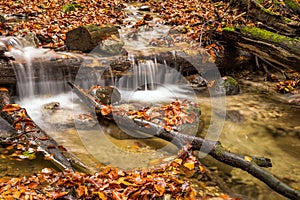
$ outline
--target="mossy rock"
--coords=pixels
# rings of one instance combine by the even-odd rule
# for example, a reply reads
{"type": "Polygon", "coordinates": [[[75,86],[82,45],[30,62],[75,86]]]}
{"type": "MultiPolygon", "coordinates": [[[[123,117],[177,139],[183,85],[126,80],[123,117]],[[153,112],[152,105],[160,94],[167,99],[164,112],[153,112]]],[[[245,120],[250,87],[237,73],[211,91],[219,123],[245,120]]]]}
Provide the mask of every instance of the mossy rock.
{"type": "Polygon", "coordinates": [[[238,82],[232,77],[230,76],[224,76],[226,77],[222,77],[221,85],[224,87],[226,94],[227,95],[235,95],[240,93],[240,90],[238,82]]]}

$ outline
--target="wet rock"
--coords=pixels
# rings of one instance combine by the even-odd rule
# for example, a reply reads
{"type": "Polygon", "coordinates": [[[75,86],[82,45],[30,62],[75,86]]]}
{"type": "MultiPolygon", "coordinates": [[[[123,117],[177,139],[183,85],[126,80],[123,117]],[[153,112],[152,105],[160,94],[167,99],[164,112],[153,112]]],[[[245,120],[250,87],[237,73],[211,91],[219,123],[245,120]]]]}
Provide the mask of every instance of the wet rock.
{"type": "Polygon", "coordinates": [[[221,85],[225,88],[226,94],[227,95],[235,95],[240,93],[240,90],[238,82],[233,78],[230,76],[226,76],[221,78],[223,79],[223,80],[221,84],[223,84],[221,85]]]}
{"type": "Polygon", "coordinates": [[[89,93],[90,94],[95,97],[102,103],[107,105],[119,102],[121,99],[121,95],[117,88],[116,88],[112,86],[92,86],[94,87],[90,88],[89,93]]]}
{"type": "Polygon", "coordinates": [[[0,20],[2,21],[4,19],[5,21],[4,22],[8,23],[17,22],[24,21],[28,20],[28,16],[24,14],[9,14],[2,16],[4,18],[0,20]]]}
{"type": "Polygon", "coordinates": [[[2,26],[4,26],[6,22],[5,17],[4,16],[0,14],[0,22],[2,26]]]}
{"type": "Polygon", "coordinates": [[[43,35],[41,34],[36,34],[36,37],[41,44],[48,44],[52,42],[54,42],[52,38],[53,37],[43,35]]]}
{"type": "Polygon", "coordinates": [[[0,140],[3,139],[5,139],[17,136],[19,135],[14,128],[13,128],[9,125],[7,121],[0,117],[0,140]]]}
{"type": "Polygon", "coordinates": [[[52,103],[48,103],[44,105],[44,109],[49,110],[54,110],[58,108],[59,108],[60,104],[59,102],[50,102],[52,103]]]}
{"type": "Polygon", "coordinates": [[[289,100],[287,101],[290,103],[295,105],[300,106],[300,94],[294,94],[296,95],[291,95],[289,100]]]}
{"type": "Polygon", "coordinates": [[[123,54],[124,52],[123,48],[124,44],[125,43],[118,39],[114,39],[110,38],[101,42],[92,52],[93,53],[97,53],[103,56],[111,56],[123,54]]]}
{"type": "Polygon", "coordinates": [[[113,25],[100,26],[94,25],[89,25],[85,26],[81,26],[70,31],[66,34],[66,45],[69,50],[78,50],[84,52],[89,52],[91,51],[102,41],[113,35],[117,37],[119,37],[118,27],[113,25]]]}

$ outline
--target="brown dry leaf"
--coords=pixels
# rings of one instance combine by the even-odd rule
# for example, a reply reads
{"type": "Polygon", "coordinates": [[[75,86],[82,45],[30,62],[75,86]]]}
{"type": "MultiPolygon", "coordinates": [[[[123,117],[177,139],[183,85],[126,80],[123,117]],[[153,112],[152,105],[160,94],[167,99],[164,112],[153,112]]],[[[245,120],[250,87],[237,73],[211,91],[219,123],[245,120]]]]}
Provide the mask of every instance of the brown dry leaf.
{"type": "Polygon", "coordinates": [[[31,122],[25,122],[24,127],[24,132],[27,133],[32,131],[32,129],[34,129],[36,127],[35,124],[34,124],[31,122]]]}

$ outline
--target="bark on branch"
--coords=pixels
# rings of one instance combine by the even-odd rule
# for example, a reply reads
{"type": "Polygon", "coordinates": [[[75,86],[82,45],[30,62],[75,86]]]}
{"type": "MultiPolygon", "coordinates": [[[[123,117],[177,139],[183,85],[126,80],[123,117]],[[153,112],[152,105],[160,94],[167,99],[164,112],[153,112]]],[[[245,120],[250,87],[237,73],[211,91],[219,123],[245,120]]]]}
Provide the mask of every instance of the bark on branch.
{"type": "MultiPolygon", "coordinates": [[[[268,158],[249,156],[238,154],[233,153],[228,151],[223,147],[219,141],[214,141],[206,140],[202,138],[186,135],[179,132],[171,131],[167,131],[163,128],[151,122],[143,120],[137,119],[133,119],[115,114],[113,117],[108,115],[106,118],[114,119],[117,123],[117,124],[138,132],[142,132],[165,140],[175,144],[178,148],[182,148],[187,143],[191,144],[191,150],[198,150],[207,153],[217,160],[234,167],[239,168],[249,173],[260,180],[267,184],[271,188],[275,191],[289,198],[294,199],[300,199],[300,191],[294,189],[285,184],[273,175],[260,167],[272,167],[271,162],[268,158]]],[[[73,83],[69,83],[75,93],[87,104],[89,108],[94,109],[101,109],[103,106],[96,101],[94,97],[93,97],[87,93],[81,88],[73,83]]],[[[100,115],[101,115],[101,112],[96,112],[100,115]]]]}

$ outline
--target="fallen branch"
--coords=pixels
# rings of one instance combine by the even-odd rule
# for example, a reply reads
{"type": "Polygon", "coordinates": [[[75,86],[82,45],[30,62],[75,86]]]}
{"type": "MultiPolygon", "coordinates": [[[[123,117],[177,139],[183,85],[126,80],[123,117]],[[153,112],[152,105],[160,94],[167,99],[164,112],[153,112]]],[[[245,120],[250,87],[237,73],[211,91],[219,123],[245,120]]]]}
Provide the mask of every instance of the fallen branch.
{"type": "MultiPolygon", "coordinates": [[[[266,171],[262,167],[271,167],[272,165],[270,159],[262,157],[249,156],[240,154],[236,154],[228,151],[223,147],[219,141],[206,140],[202,138],[186,135],[172,130],[167,132],[163,127],[158,126],[158,125],[148,121],[139,119],[131,119],[128,117],[114,114],[113,118],[117,123],[119,125],[131,130],[148,134],[165,140],[175,144],[178,148],[182,148],[187,143],[191,144],[191,150],[198,150],[204,153],[207,153],[217,160],[234,167],[239,168],[249,173],[260,180],[267,184],[271,188],[275,191],[283,195],[292,199],[296,199],[300,198],[300,192],[290,187],[282,182],[272,174],[266,171]]],[[[87,93],[82,88],[72,83],[68,83],[73,89],[76,94],[92,109],[96,109],[96,113],[101,116],[101,111],[97,113],[97,109],[102,109],[103,105],[99,104],[92,96],[87,93]]],[[[112,118],[111,114],[108,118],[112,118]]]]}
{"type": "Polygon", "coordinates": [[[10,102],[9,91],[5,88],[0,88],[0,116],[4,119],[16,130],[18,134],[22,134],[31,142],[37,145],[39,149],[42,153],[53,161],[59,168],[63,169],[67,169],[71,171],[75,171],[67,158],[63,154],[59,149],[59,146],[54,139],[49,136],[36,124],[33,121],[29,116],[24,108],[21,107],[17,104],[11,104],[10,102]]]}

